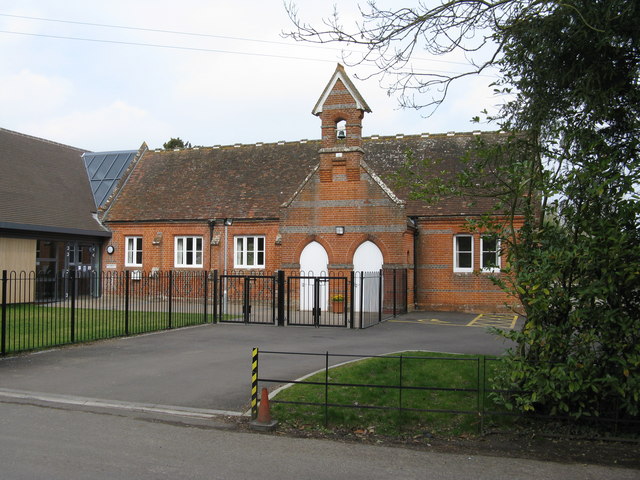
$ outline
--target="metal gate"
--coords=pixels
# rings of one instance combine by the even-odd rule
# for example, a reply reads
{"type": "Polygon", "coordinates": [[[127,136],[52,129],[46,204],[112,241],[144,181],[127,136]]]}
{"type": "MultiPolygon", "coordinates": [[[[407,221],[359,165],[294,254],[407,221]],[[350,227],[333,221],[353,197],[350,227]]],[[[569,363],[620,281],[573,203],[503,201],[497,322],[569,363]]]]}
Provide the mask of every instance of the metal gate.
{"type": "Polygon", "coordinates": [[[347,278],[335,276],[289,276],[287,280],[287,325],[325,327],[348,327],[348,313],[349,299],[347,278]]]}
{"type": "Polygon", "coordinates": [[[220,292],[218,300],[218,317],[220,322],[267,324],[275,324],[276,314],[276,284],[274,276],[260,275],[221,275],[219,285],[220,292]]]}

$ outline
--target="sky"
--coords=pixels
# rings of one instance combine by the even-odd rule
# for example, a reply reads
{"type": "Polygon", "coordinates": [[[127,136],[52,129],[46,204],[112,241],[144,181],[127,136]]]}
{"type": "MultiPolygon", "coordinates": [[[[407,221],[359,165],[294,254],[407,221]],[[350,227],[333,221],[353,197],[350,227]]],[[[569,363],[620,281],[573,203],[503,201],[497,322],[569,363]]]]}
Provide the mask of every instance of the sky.
{"type": "MultiPolygon", "coordinates": [[[[310,113],[342,57],[337,45],[310,45],[282,37],[282,32],[293,29],[281,0],[183,0],[179,2],[163,0],[60,0],[0,0],[0,127],[91,151],[137,150],[144,141],[152,148],[160,148],[169,139],[177,136],[193,145],[208,146],[316,139],[320,137],[320,120],[310,113]]],[[[460,81],[450,90],[444,103],[428,117],[425,111],[399,109],[397,97],[389,96],[377,79],[359,80],[373,72],[372,66],[346,66],[346,71],[373,111],[363,119],[363,135],[383,135],[458,132],[492,128],[471,123],[471,118],[497,103],[488,84],[496,79],[488,75],[460,81]]],[[[298,0],[299,16],[315,25],[332,13],[332,3],[313,0],[298,0]]],[[[426,53],[419,57],[419,69],[438,71],[460,71],[465,57],[430,58],[426,53]]],[[[339,10],[346,20],[357,18],[357,0],[339,0],[339,10]]]]}

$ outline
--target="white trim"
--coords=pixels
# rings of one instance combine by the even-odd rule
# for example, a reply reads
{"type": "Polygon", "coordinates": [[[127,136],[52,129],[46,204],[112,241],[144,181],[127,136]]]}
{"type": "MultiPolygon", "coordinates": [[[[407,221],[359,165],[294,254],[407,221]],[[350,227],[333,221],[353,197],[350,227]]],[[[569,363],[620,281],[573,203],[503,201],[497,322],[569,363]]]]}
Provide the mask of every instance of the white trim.
{"type": "Polygon", "coordinates": [[[501,243],[499,238],[496,238],[496,265],[491,267],[484,267],[484,252],[485,254],[484,245],[484,239],[493,236],[487,235],[482,235],[480,239],[480,267],[482,272],[486,272],[491,273],[499,272],[501,268],[501,257],[500,253],[501,243]]]}
{"type": "Polygon", "coordinates": [[[125,254],[124,263],[126,267],[142,267],[142,261],[139,263],[134,261],[137,255],[138,250],[143,260],[143,236],[125,236],[125,254]],[[133,251],[130,248],[129,241],[132,240],[137,244],[136,240],[140,240],[139,250],[136,247],[138,246],[134,244],[133,255],[134,262],[129,262],[129,253],[133,251]]]}
{"type": "MultiPolygon", "coordinates": [[[[468,273],[473,272],[474,258],[474,239],[473,235],[467,234],[458,234],[453,236],[453,271],[460,273],[468,273]],[[458,246],[457,239],[462,237],[471,238],[471,267],[458,267],[458,246]]],[[[468,253],[468,251],[464,251],[464,253],[468,253]]]]}
{"type": "Polygon", "coordinates": [[[339,63],[335,71],[313,109],[311,114],[318,116],[322,111],[324,105],[327,99],[338,79],[340,79],[351,96],[355,100],[357,109],[370,113],[372,111],[364,99],[355,86],[346,74],[344,67],[339,63]]]}
{"type": "MultiPolygon", "coordinates": [[[[180,236],[176,236],[174,239],[174,268],[202,268],[204,263],[203,252],[203,237],[198,235],[184,235],[180,236]],[[182,264],[178,262],[178,244],[180,239],[191,239],[195,240],[196,244],[191,251],[192,255],[193,255],[191,264],[185,262],[186,258],[183,258],[182,264]],[[200,240],[200,250],[197,249],[197,240],[200,240]],[[200,253],[200,263],[197,263],[197,254],[200,253]]],[[[184,253],[188,253],[185,247],[184,253]]]]}
{"type": "Polygon", "coordinates": [[[266,239],[264,235],[239,235],[234,237],[234,268],[251,269],[264,269],[266,264],[266,239]],[[254,254],[254,265],[247,264],[247,255],[248,251],[246,241],[250,238],[255,239],[253,252],[254,254]],[[238,240],[242,240],[242,261],[238,263],[238,240]],[[262,253],[262,263],[259,263],[259,254],[262,253]],[[259,248],[259,240],[262,240],[262,249],[259,248]]]}

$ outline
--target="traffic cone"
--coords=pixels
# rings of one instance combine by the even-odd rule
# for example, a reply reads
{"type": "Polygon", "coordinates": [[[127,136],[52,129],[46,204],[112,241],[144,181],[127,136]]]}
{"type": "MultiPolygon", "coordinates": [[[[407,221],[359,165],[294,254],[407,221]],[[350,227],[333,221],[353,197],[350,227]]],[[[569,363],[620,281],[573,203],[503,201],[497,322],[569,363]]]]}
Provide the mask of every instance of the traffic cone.
{"type": "Polygon", "coordinates": [[[278,423],[277,421],[272,419],[270,411],[268,392],[267,388],[263,388],[261,392],[261,398],[259,406],[257,418],[249,423],[253,429],[265,431],[271,431],[275,429],[278,423]]]}

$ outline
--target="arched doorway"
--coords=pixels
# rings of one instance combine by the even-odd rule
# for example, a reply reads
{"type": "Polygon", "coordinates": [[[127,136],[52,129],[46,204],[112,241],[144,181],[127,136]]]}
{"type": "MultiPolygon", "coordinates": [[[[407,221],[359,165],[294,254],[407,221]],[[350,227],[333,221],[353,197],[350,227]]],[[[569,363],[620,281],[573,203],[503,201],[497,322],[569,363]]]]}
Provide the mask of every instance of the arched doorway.
{"type": "MultiPolygon", "coordinates": [[[[325,249],[320,243],[313,241],[306,246],[301,253],[300,258],[300,277],[320,277],[328,275],[328,255],[325,249]]],[[[305,278],[301,278],[300,285],[300,310],[313,310],[314,288],[314,280],[305,278]]],[[[322,311],[327,310],[328,300],[328,286],[326,282],[321,282],[319,286],[319,306],[322,311]]]]}
{"type": "Polygon", "coordinates": [[[378,312],[380,305],[380,300],[379,295],[382,280],[379,274],[384,262],[381,250],[372,241],[365,241],[356,250],[354,254],[353,263],[355,275],[354,294],[354,306],[356,311],[369,312],[378,312]],[[364,278],[361,293],[361,277],[360,272],[364,273],[364,278]]]}

